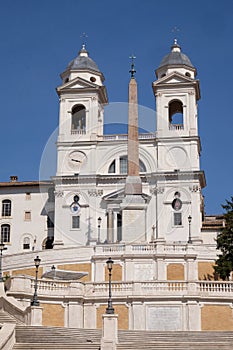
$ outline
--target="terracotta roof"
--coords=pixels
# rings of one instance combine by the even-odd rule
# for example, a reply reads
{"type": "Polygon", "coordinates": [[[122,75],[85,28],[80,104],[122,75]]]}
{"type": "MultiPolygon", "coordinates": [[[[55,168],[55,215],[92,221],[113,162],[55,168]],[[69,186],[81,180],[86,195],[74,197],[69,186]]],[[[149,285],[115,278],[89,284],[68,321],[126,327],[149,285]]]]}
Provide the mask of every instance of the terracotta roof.
{"type": "Polygon", "coordinates": [[[11,181],[9,182],[0,182],[0,187],[12,187],[29,186],[42,186],[53,185],[53,182],[51,181],[11,181]]]}

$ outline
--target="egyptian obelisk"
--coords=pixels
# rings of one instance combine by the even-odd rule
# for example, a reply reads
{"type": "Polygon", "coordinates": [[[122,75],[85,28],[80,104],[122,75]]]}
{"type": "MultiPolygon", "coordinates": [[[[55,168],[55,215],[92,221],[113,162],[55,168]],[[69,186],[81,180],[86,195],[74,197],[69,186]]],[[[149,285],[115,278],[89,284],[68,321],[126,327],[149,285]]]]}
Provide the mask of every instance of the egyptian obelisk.
{"type": "Polygon", "coordinates": [[[124,192],[125,196],[121,206],[122,208],[122,241],[144,241],[145,239],[146,224],[145,211],[146,207],[145,200],[142,193],[142,182],[139,173],[139,152],[138,129],[138,107],[137,84],[135,77],[134,60],[135,56],[131,56],[132,61],[130,73],[131,73],[131,78],[129,83],[128,98],[128,169],[125,186],[125,190],[124,192]]]}
{"type": "Polygon", "coordinates": [[[131,78],[129,83],[128,98],[128,170],[125,188],[125,194],[140,195],[142,194],[142,187],[141,180],[139,174],[139,155],[138,132],[138,103],[137,88],[137,84],[136,80],[134,76],[135,74],[134,63],[133,59],[135,58],[132,54],[132,63],[130,72],[131,74],[131,78]]]}

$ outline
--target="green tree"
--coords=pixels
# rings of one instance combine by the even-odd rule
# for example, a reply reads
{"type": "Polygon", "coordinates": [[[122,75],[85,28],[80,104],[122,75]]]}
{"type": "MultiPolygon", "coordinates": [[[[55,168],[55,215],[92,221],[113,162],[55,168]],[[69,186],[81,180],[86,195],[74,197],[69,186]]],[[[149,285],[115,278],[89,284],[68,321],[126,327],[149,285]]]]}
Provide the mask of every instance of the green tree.
{"type": "Polygon", "coordinates": [[[233,271],[233,196],[230,201],[226,200],[226,204],[222,206],[225,211],[224,218],[225,224],[221,231],[216,240],[217,244],[217,248],[222,252],[218,255],[218,259],[215,262],[216,265],[214,267],[216,273],[224,280],[228,280],[231,272],[233,271]]]}

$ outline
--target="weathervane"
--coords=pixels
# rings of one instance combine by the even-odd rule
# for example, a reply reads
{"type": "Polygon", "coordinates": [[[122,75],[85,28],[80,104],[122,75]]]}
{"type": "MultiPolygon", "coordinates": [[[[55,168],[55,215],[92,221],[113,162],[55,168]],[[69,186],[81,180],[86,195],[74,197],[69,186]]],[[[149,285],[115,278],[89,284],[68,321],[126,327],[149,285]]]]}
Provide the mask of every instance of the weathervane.
{"type": "Polygon", "coordinates": [[[134,59],[136,59],[136,55],[135,57],[133,54],[129,57],[132,61],[131,64],[131,68],[129,72],[131,73],[131,78],[134,78],[134,76],[136,72],[135,68],[134,67],[134,59]]]}

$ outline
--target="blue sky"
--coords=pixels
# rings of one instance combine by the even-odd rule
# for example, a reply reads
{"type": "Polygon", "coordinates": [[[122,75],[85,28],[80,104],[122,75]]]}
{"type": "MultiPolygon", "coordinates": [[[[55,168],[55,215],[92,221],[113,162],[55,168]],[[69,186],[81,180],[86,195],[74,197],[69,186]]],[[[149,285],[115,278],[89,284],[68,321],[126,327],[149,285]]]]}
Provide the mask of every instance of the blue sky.
{"type": "Polygon", "coordinates": [[[0,113],[1,123],[0,136],[1,158],[0,181],[8,181],[10,175],[18,175],[20,180],[35,180],[39,178],[39,169],[41,156],[48,139],[57,127],[58,119],[58,99],[55,89],[61,82],[59,75],[77,54],[82,42],[80,36],[83,31],[88,34],[87,47],[90,54],[104,74],[110,102],[126,102],[129,77],[129,55],[133,52],[136,56],[136,76],[139,88],[139,103],[151,109],[155,109],[155,102],[152,91],[151,84],[155,77],[154,72],[164,55],[168,53],[174,37],[172,28],[178,27],[179,31],[176,35],[184,53],[187,54],[197,69],[201,87],[201,99],[199,103],[199,130],[202,146],[201,168],[206,172],[207,186],[204,191],[207,214],[222,213],[221,204],[233,194],[232,185],[233,161],[232,156],[233,116],[231,104],[233,97],[232,81],[233,77],[233,2],[229,0],[220,1],[198,0],[191,2],[180,0],[157,1],[153,0],[102,1],[58,0],[22,0],[4,1],[0,0],[0,15],[1,109],[0,113]]]}

